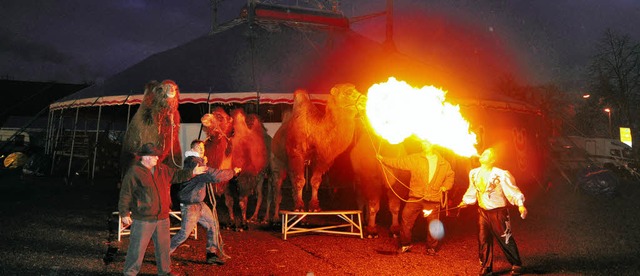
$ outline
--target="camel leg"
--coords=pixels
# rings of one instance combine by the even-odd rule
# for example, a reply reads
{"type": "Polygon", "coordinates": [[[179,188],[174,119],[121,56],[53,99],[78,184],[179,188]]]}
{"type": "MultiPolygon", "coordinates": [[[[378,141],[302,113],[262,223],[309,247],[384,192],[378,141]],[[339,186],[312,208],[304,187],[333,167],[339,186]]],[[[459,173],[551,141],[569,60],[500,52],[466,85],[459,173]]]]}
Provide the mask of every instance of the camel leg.
{"type": "Polygon", "coordinates": [[[293,198],[294,196],[294,211],[304,211],[305,208],[303,199],[302,198],[303,190],[306,183],[304,176],[304,174],[298,174],[300,175],[296,175],[292,178],[294,179],[293,183],[294,191],[293,198]]]}
{"type": "Polygon", "coordinates": [[[392,224],[390,228],[391,235],[396,239],[399,235],[400,231],[399,216],[400,211],[401,201],[396,195],[389,191],[388,193],[389,207],[390,212],[392,216],[392,224]]]}
{"type": "Polygon", "coordinates": [[[246,215],[248,200],[248,195],[243,195],[239,197],[239,206],[241,210],[241,221],[240,226],[237,230],[239,231],[248,230],[246,215]]]}
{"type": "Polygon", "coordinates": [[[231,185],[228,185],[224,191],[225,205],[227,206],[229,217],[229,221],[227,224],[227,228],[235,227],[234,203],[234,201],[230,191],[231,185]]]}
{"type": "Polygon", "coordinates": [[[292,181],[293,191],[294,211],[304,211],[305,207],[302,195],[303,195],[303,190],[306,183],[305,174],[305,160],[301,158],[297,157],[290,160],[290,167],[291,171],[289,174],[290,178],[292,181]]]}
{"type": "Polygon", "coordinates": [[[322,176],[324,172],[324,170],[320,170],[316,169],[315,171],[314,169],[311,179],[312,192],[311,199],[309,203],[309,211],[314,212],[322,211],[321,210],[320,205],[318,197],[318,190],[320,185],[322,181],[322,176]]]}
{"type": "Polygon", "coordinates": [[[368,223],[366,228],[367,238],[378,238],[378,233],[376,223],[376,218],[380,208],[380,199],[379,197],[376,199],[372,199],[368,200],[368,210],[367,208],[368,214],[368,223]]]}
{"type": "Polygon", "coordinates": [[[276,222],[279,221],[279,207],[281,202],[282,196],[281,191],[282,183],[286,177],[286,173],[283,171],[273,171],[270,177],[268,185],[268,190],[266,210],[265,217],[264,216],[265,221],[271,219],[272,222],[276,222]],[[274,214],[272,219],[270,216],[270,209],[272,200],[274,203],[274,214]]]}
{"type": "Polygon", "coordinates": [[[259,213],[261,206],[263,198],[263,189],[264,175],[261,173],[255,178],[256,184],[255,190],[257,198],[256,205],[254,212],[249,221],[253,222],[257,222],[258,220],[259,213]]]}

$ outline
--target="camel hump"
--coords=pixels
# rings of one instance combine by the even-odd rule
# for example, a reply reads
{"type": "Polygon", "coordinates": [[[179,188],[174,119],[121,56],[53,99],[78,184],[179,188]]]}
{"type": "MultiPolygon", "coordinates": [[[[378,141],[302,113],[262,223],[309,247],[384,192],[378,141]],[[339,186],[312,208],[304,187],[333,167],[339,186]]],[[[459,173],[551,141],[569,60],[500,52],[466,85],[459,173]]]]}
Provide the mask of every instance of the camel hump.
{"type": "Polygon", "coordinates": [[[311,104],[311,100],[309,95],[307,91],[300,89],[299,89],[294,92],[293,107],[294,111],[296,108],[296,106],[302,106],[306,105],[311,104]]]}
{"type": "MultiPolygon", "coordinates": [[[[321,117],[321,113],[319,109],[313,104],[307,91],[303,90],[298,90],[294,92],[294,101],[292,111],[293,112],[292,116],[296,118],[301,117],[305,118],[300,120],[307,120],[306,118],[312,118],[321,117]]],[[[299,120],[301,119],[293,119],[295,120],[299,120]]]]}

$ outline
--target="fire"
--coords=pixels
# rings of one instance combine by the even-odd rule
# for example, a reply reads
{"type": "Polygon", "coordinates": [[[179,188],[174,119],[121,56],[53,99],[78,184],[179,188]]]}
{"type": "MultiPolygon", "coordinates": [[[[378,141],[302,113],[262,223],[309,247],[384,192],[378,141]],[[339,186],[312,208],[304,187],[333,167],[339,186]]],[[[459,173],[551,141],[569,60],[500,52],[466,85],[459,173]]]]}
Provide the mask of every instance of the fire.
{"type": "Polygon", "coordinates": [[[366,113],[373,129],[382,137],[393,144],[399,143],[409,136],[414,135],[431,143],[450,149],[458,155],[468,157],[478,154],[474,146],[477,142],[475,133],[469,131],[469,124],[460,113],[459,106],[451,104],[445,101],[445,91],[431,86],[425,86],[421,88],[415,88],[403,81],[399,81],[391,76],[387,82],[372,85],[368,91],[366,113]]]}

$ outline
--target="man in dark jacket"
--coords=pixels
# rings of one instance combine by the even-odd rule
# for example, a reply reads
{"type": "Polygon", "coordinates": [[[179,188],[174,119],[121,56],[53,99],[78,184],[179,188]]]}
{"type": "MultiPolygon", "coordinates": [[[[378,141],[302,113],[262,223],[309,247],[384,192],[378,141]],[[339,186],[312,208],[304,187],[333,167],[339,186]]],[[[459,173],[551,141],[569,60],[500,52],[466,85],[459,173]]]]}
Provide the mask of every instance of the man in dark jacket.
{"type": "MultiPolygon", "coordinates": [[[[172,254],[187,238],[198,222],[204,227],[207,233],[206,258],[207,263],[221,265],[226,261],[229,257],[224,253],[219,228],[219,224],[216,212],[211,210],[204,201],[206,194],[207,184],[225,182],[229,180],[240,171],[240,168],[221,170],[212,168],[208,168],[207,172],[197,176],[181,184],[179,194],[182,217],[181,228],[171,239],[170,254],[172,254]]],[[[203,158],[204,154],[204,142],[199,140],[194,140],[191,144],[191,149],[185,153],[184,169],[206,166],[206,162],[203,158]]]]}
{"type": "Polygon", "coordinates": [[[207,167],[200,167],[178,170],[172,169],[163,164],[158,164],[158,156],[160,152],[151,142],[142,146],[136,154],[139,160],[132,165],[123,177],[118,207],[123,225],[130,225],[130,241],[123,271],[125,275],[135,275],[139,272],[149,239],[153,239],[154,243],[157,269],[159,275],[171,275],[169,252],[170,238],[169,230],[170,226],[169,214],[170,210],[170,186],[172,182],[182,182],[196,175],[202,174],[207,167]]]}
{"type": "MultiPolygon", "coordinates": [[[[409,250],[412,246],[412,230],[415,222],[419,215],[428,210],[436,213],[432,215],[425,214],[427,219],[427,225],[435,221],[438,217],[440,210],[442,193],[451,189],[454,181],[454,173],[449,162],[436,152],[432,144],[425,140],[422,140],[422,152],[397,158],[384,158],[378,154],[377,158],[385,165],[400,169],[407,170],[411,173],[411,177],[409,185],[409,198],[406,203],[402,212],[401,231],[400,243],[398,253],[403,253],[409,250]]],[[[427,235],[426,254],[432,256],[436,254],[438,243],[440,236],[431,234],[427,235]]]]}

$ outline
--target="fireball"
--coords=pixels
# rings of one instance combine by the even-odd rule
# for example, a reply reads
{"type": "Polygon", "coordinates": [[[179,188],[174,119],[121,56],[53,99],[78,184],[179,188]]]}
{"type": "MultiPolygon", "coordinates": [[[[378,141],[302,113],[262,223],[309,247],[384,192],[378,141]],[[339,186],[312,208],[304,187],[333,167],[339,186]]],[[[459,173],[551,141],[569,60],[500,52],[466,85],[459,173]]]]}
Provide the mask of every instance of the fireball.
{"type": "Polygon", "coordinates": [[[459,106],[451,104],[445,101],[446,92],[433,86],[425,86],[421,88],[415,88],[403,81],[399,81],[392,77],[385,83],[375,84],[369,88],[366,109],[367,118],[376,133],[392,144],[398,144],[411,135],[449,149],[461,156],[469,157],[478,154],[474,146],[477,142],[476,136],[469,128],[469,123],[460,113],[459,106]]]}

